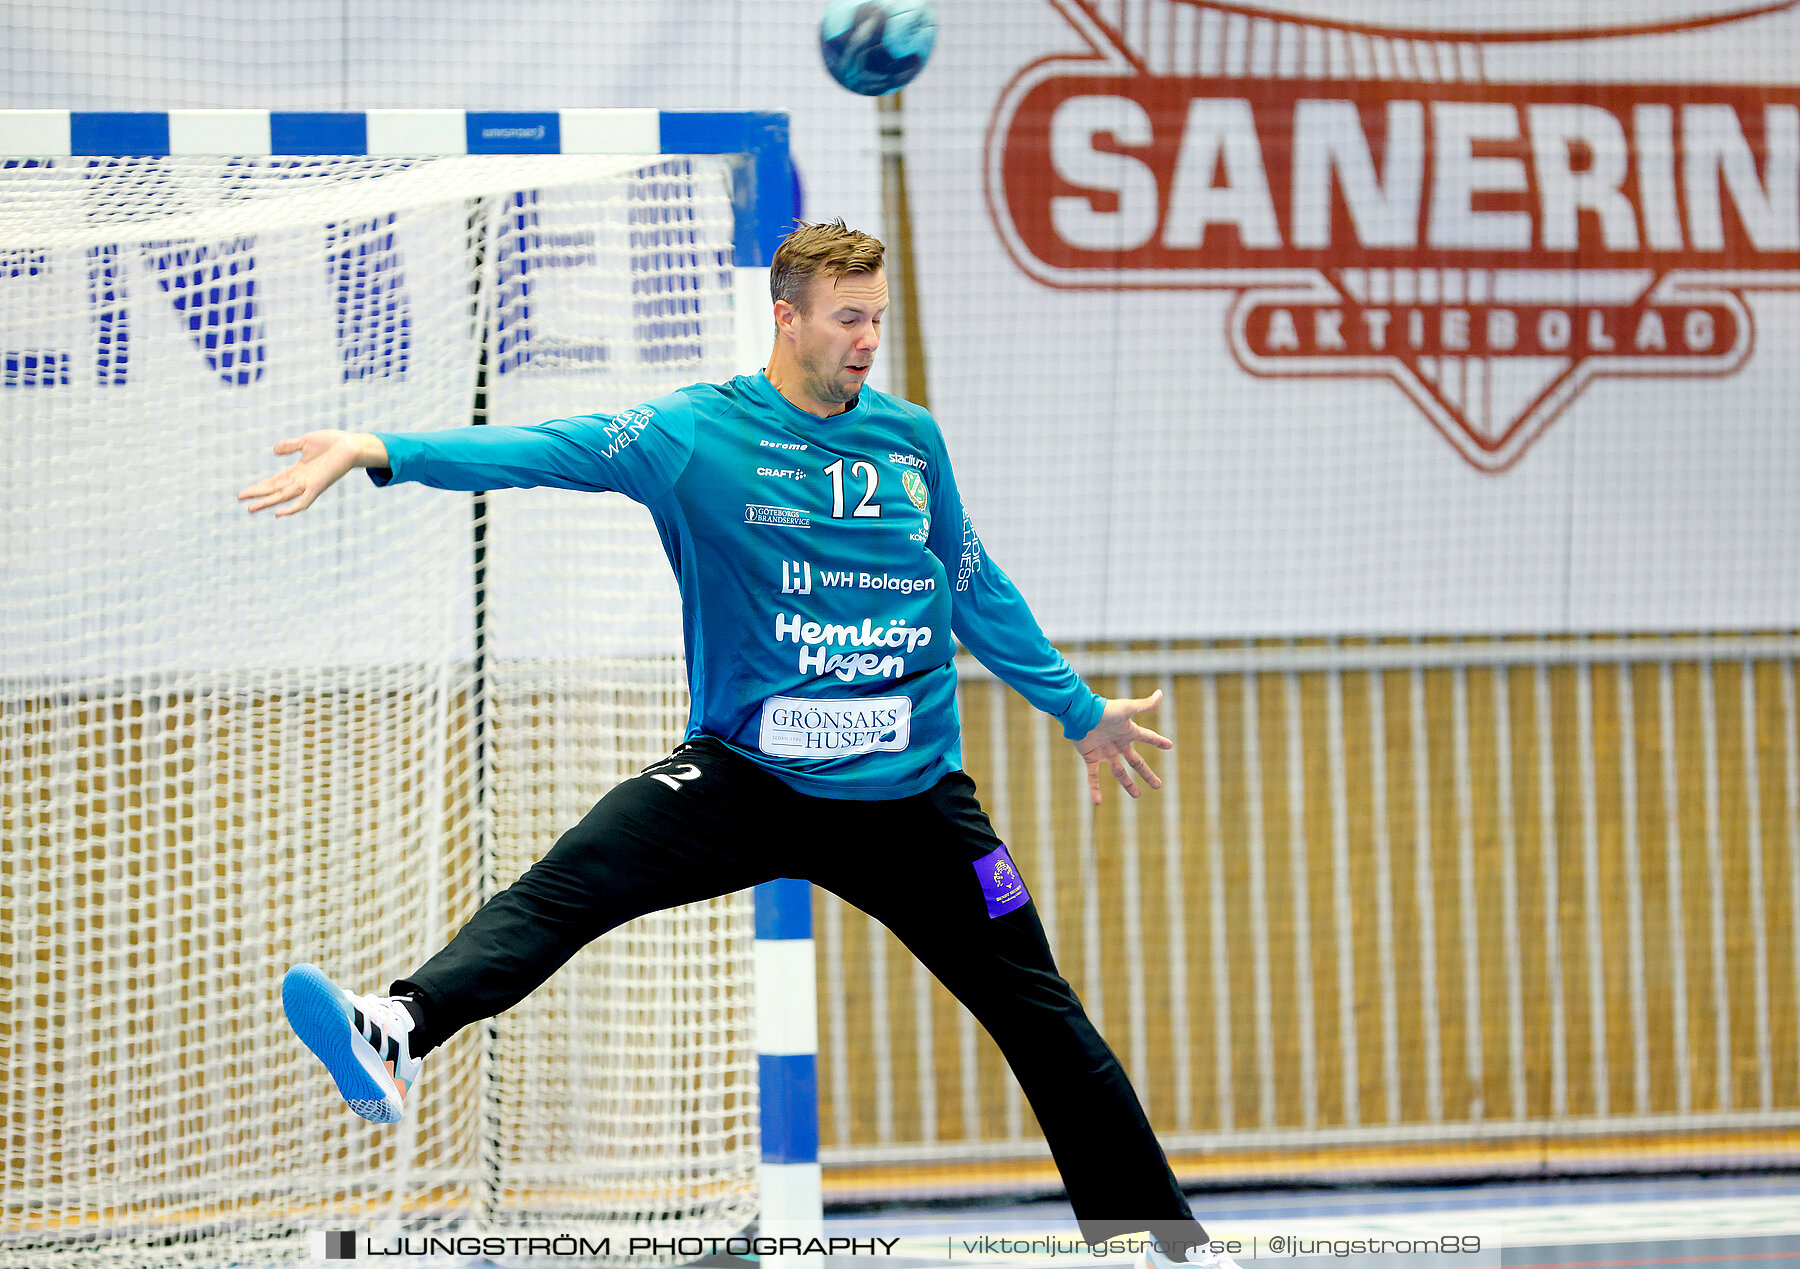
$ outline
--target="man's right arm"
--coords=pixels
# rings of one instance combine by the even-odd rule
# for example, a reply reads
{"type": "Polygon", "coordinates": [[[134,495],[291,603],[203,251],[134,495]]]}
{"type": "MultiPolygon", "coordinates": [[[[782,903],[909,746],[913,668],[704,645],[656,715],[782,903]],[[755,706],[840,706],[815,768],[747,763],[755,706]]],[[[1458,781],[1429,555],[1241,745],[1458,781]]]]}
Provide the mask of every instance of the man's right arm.
{"type": "Polygon", "coordinates": [[[692,450],[692,410],[678,393],[607,419],[593,416],[554,420],[534,427],[479,426],[424,433],[353,433],[321,431],[278,443],[276,454],[300,454],[299,461],[278,475],[241,491],[239,501],[251,501],[250,512],[288,502],[276,515],[288,515],[303,510],[353,467],[368,468],[376,485],[410,481],[442,489],[465,491],[546,486],[586,491],[616,490],[645,503],[667,489],[681,472],[692,450]]]}
{"type": "Polygon", "coordinates": [[[469,491],[508,488],[554,487],[592,492],[620,487],[608,479],[606,429],[615,421],[585,417],[557,420],[531,427],[475,426],[428,432],[368,434],[384,449],[385,461],[369,465],[371,478],[377,486],[410,482],[440,489],[469,491]]]}

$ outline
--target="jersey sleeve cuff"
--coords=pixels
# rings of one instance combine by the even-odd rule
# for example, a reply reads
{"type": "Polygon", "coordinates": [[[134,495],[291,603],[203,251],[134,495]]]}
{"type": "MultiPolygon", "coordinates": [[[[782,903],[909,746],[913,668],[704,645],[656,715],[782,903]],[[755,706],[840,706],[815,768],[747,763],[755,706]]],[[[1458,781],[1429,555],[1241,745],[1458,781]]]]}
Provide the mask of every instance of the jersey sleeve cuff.
{"type": "Polygon", "coordinates": [[[1085,701],[1079,701],[1061,716],[1065,738],[1075,742],[1089,733],[1099,722],[1105,707],[1105,699],[1089,690],[1085,701]]]}
{"type": "Polygon", "coordinates": [[[373,433],[383,444],[389,456],[390,466],[366,469],[370,480],[376,487],[384,487],[400,478],[398,472],[400,461],[396,454],[396,449],[405,450],[405,441],[403,437],[395,434],[373,433]]]}

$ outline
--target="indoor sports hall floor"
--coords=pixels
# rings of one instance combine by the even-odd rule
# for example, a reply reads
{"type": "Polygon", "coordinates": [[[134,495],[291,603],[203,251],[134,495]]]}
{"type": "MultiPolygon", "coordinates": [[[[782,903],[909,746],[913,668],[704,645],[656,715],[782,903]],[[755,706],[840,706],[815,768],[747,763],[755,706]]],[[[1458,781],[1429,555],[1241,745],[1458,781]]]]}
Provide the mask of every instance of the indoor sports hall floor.
{"type": "MultiPolygon", "coordinates": [[[[1239,1264],[1300,1269],[1482,1269],[1800,1269],[1800,1171],[1719,1176],[1519,1182],[1461,1186],[1342,1188],[1202,1193],[1193,1203],[1213,1238],[1240,1242],[1239,1264]],[[1350,1250],[1356,1240],[1413,1241],[1481,1238],[1480,1252],[1367,1254],[1350,1250]],[[1301,1240],[1324,1254],[1295,1255],[1270,1247],[1273,1239],[1301,1240]]],[[[1089,1252],[1002,1254],[982,1247],[1000,1239],[1068,1242],[1079,1237],[1069,1206],[1061,1200],[1026,1204],[892,1209],[867,1214],[826,1216],[825,1235],[834,1238],[899,1240],[888,1255],[809,1258],[803,1263],[823,1269],[942,1269],[1004,1265],[1128,1266],[1135,1255],[1102,1256],[1089,1252]]],[[[714,1269],[751,1269],[756,1262],[721,1256],[699,1262],[714,1269]]]]}
{"type": "MultiPolygon", "coordinates": [[[[1193,1202],[1213,1237],[1241,1241],[1240,1263],[1319,1269],[1326,1265],[1364,1269],[1613,1269],[1694,1266],[1722,1269],[1800,1268],[1800,1172],[1706,1177],[1513,1183],[1453,1187],[1290,1190],[1202,1194],[1193,1202]],[[1403,1240],[1474,1235],[1484,1239],[1480,1254],[1369,1254],[1288,1256],[1271,1252],[1270,1240],[1299,1238],[1337,1244],[1359,1239],[1403,1240]]],[[[1065,1202],[827,1217],[829,1236],[903,1238],[892,1257],[856,1260],[857,1266],[911,1269],[948,1265],[1129,1264],[1130,1257],[981,1254],[976,1236],[1074,1238],[1077,1228],[1065,1202]]]]}

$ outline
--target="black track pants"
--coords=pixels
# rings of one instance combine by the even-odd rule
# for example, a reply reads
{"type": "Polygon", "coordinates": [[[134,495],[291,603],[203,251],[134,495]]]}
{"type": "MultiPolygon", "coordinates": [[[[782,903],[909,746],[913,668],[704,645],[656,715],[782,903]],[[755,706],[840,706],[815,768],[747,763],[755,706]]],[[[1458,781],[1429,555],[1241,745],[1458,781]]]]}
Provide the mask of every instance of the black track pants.
{"type": "Polygon", "coordinates": [[[1046,1135],[1076,1215],[1089,1240],[1151,1228],[1170,1242],[1202,1238],[1123,1069],[1054,965],[1034,903],[1023,902],[995,916],[974,864],[1001,848],[968,775],[958,772],[912,798],[881,802],[823,799],[798,793],[714,739],[702,737],[610,792],[514,884],[484,905],[445,948],[391,990],[420,996],[425,1016],[415,1055],[441,1043],[465,1025],[503,1012],[527,996],[589,941],[639,915],[785,877],[806,878],[887,925],[985,1027],[1009,1062],[1046,1135]]]}

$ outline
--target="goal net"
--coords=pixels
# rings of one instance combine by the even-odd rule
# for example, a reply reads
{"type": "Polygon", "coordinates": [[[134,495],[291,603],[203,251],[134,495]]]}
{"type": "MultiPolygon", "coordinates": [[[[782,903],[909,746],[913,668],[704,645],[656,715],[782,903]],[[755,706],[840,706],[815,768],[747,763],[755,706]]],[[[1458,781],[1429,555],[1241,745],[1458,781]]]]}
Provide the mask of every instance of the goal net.
{"type": "Polygon", "coordinates": [[[686,716],[677,595],[646,512],[615,495],[370,489],[357,474],[300,517],[247,516],[233,494],[274,469],[273,441],[316,429],[409,431],[615,412],[685,383],[733,374],[732,201],[723,158],[462,155],[448,158],[0,159],[0,411],[6,419],[0,521],[0,1082],[10,1132],[0,1262],[29,1265],[310,1263],[323,1230],[388,1236],[582,1234],[620,1260],[630,1233],[737,1233],[755,1213],[757,1140],[750,897],[736,895],[640,920],[590,947],[522,1006],[433,1053],[401,1125],[371,1126],[351,1113],[283,1020],[278,985],[291,963],[314,961],[353,991],[377,991],[417,967],[612,786],[678,742],[686,716]]]}

